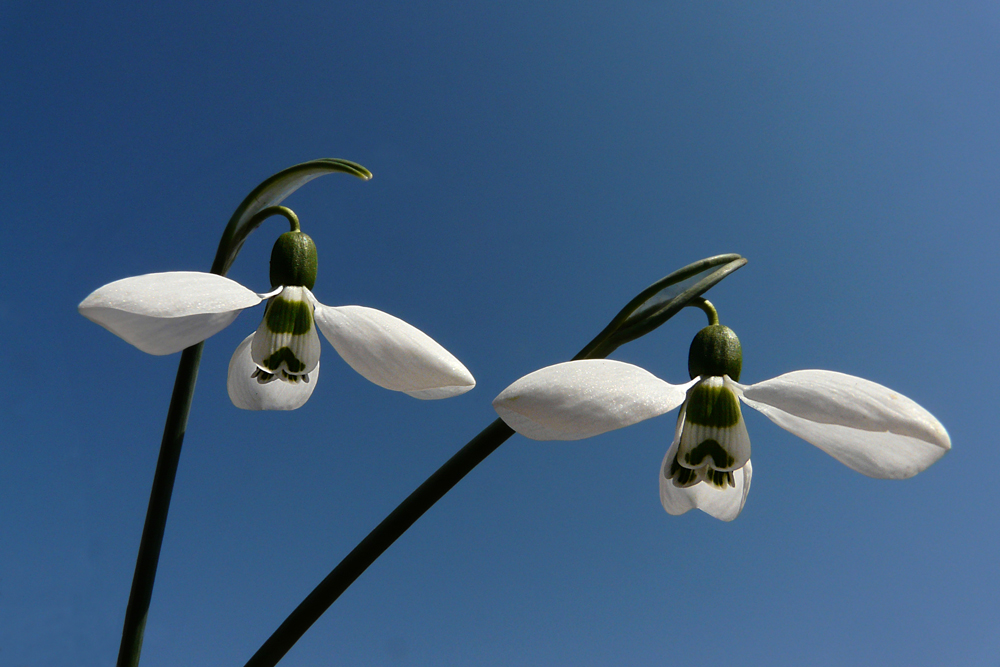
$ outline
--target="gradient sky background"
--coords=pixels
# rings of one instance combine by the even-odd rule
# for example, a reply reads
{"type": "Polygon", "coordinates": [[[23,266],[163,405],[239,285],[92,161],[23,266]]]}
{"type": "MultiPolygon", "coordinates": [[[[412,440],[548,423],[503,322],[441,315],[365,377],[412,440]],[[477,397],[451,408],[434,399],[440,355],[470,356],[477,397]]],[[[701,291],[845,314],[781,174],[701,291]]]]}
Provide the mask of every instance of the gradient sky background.
{"type": "MultiPolygon", "coordinates": [[[[287,200],[320,250],[316,296],[325,303],[375,306],[420,327],[461,359],[479,380],[473,393],[429,403],[379,389],[350,370],[324,341],[322,377],[307,406],[290,413],[247,413],[231,406],[224,379],[233,348],[260,322],[262,309],[250,310],[206,345],[146,633],[143,666],[242,665],[311,588],[404,497],[493,418],[491,399],[520,375],[573,356],[637,291],[702,256],[736,251],[750,263],[708,294],[743,342],[746,383],[807,367],[861,375],[909,395],[949,428],[954,450],[929,470],[903,483],[865,478],[747,409],[755,468],[744,514],[728,525],[697,511],[671,518],[658,503],[657,470],[674,431],[673,415],[576,443],[539,443],[515,436],[484,462],[363,575],[289,654],[282,665],[996,665],[1000,657],[997,404],[1000,181],[1000,7],[994,2],[558,2],[68,3],[7,0],[0,9],[0,197],[6,202],[0,328],[8,371],[0,396],[0,664],[32,666],[113,665],[177,357],[148,357],[76,314],[76,304],[111,280],[155,271],[208,269],[230,213],[259,181],[287,166],[323,156],[353,159],[375,172],[370,183],[336,174],[313,181],[287,200]]],[[[705,316],[690,309],[616,355],[675,383],[686,379],[687,347],[705,316]]],[[[258,291],[266,291],[269,248],[285,225],[275,218],[252,236],[229,276],[258,291]]]]}

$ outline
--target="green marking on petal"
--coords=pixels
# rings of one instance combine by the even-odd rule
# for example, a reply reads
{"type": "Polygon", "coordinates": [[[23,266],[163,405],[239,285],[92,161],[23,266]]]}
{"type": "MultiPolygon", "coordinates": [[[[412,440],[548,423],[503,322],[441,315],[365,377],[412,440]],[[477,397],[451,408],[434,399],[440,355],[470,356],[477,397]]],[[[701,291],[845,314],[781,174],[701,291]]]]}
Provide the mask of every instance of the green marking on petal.
{"type": "Polygon", "coordinates": [[[262,370],[263,369],[258,368],[251,374],[251,379],[256,379],[257,383],[262,385],[267,384],[277,379],[275,375],[262,370]]]}
{"type": "Polygon", "coordinates": [[[701,382],[692,389],[688,397],[686,420],[691,423],[709,427],[725,428],[735,426],[740,421],[740,409],[737,397],[729,388],[724,385],[713,386],[706,382],[701,382]]]}
{"type": "Polygon", "coordinates": [[[699,475],[697,471],[677,466],[676,472],[671,477],[675,485],[680,488],[685,488],[697,484],[699,475]]]}
{"type": "Polygon", "coordinates": [[[305,368],[305,364],[298,359],[290,348],[286,346],[279,349],[262,361],[262,363],[266,368],[277,371],[280,367],[284,361],[288,373],[294,374],[299,373],[305,368]]]}
{"type": "Polygon", "coordinates": [[[685,462],[691,467],[697,468],[701,466],[706,458],[712,458],[712,463],[711,467],[716,469],[730,467],[732,466],[735,460],[715,439],[707,439],[700,443],[685,454],[685,462]]]}
{"type": "Polygon", "coordinates": [[[703,481],[717,488],[722,489],[729,487],[735,488],[735,471],[723,471],[708,469],[690,469],[679,464],[675,458],[664,466],[664,476],[672,481],[675,487],[682,488],[687,488],[703,481]]]}
{"type": "Polygon", "coordinates": [[[308,333],[313,325],[313,307],[309,302],[299,300],[291,301],[282,299],[280,295],[271,299],[265,315],[265,320],[268,330],[275,334],[283,334],[302,335],[308,333]]]}
{"type": "Polygon", "coordinates": [[[711,471],[707,477],[707,481],[718,488],[723,489],[727,487],[735,487],[735,476],[733,471],[724,472],[722,471],[711,471]]]}
{"type": "Polygon", "coordinates": [[[665,476],[672,481],[675,486],[679,488],[684,488],[695,485],[699,480],[699,475],[698,471],[683,467],[677,461],[675,457],[669,464],[669,467],[665,466],[665,476]]]}

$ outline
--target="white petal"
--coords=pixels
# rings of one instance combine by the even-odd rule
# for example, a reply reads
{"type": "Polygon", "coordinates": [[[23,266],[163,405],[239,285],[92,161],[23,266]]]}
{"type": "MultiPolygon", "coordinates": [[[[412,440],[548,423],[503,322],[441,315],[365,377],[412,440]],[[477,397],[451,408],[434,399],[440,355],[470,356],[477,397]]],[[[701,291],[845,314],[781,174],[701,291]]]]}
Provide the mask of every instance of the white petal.
{"type": "Polygon", "coordinates": [[[731,521],[740,514],[745,504],[752,477],[752,463],[748,460],[745,466],[733,473],[735,486],[721,489],[705,482],[701,482],[686,488],[678,488],[665,474],[665,469],[676,453],[683,416],[683,412],[678,421],[678,425],[674,440],[660,467],[659,480],[661,502],[665,510],[672,515],[681,515],[692,509],[699,509],[720,520],[731,521]]]}
{"type": "Polygon", "coordinates": [[[376,309],[358,306],[329,307],[316,302],[315,320],[320,330],[349,365],[366,379],[384,388],[405,392],[418,398],[427,399],[443,398],[464,393],[475,386],[475,379],[458,360],[440,345],[421,331],[399,319],[376,309]]]}
{"type": "Polygon", "coordinates": [[[565,362],[538,370],[519,379],[498,395],[492,404],[501,418],[512,428],[527,437],[538,440],[574,440],[589,437],[633,424],[670,411],[683,403],[686,390],[693,382],[679,386],[671,385],[639,367],[621,362],[601,359],[565,362]]]}
{"type": "Polygon", "coordinates": [[[665,478],[661,469],[660,482],[660,498],[665,510],[672,515],[684,514],[691,509],[699,509],[714,517],[723,521],[731,521],[738,517],[744,507],[752,476],[752,462],[748,461],[744,467],[734,472],[735,487],[721,489],[704,482],[685,488],[677,488],[670,479],[665,478]]]}
{"type": "Polygon", "coordinates": [[[452,397],[465,393],[475,386],[459,385],[457,386],[451,386],[425,389],[421,390],[405,391],[406,395],[422,400],[434,400],[452,397]]]}
{"type": "Polygon", "coordinates": [[[309,373],[318,365],[321,350],[319,337],[314,326],[314,300],[307,288],[300,286],[290,286],[284,288],[281,294],[270,299],[251,346],[251,356],[260,369],[285,376],[309,373]]]}
{"type": "Polygon", "coordinates": [[[707,466],[712,470],[733,471],[743,467],[750,457],[751,445],[738,400],[739,386],[726,377],[705,377],[696,386],[689,390],[685,407],[685,421],[678,448],[678,458],[681,465],[688,468],[707,466]],[[700,449],[699,459],[691,461],[691,453],[700,449]],[[726,464],[726,458],[732,459],[726,464]]]}
{"type": "Polygon", "coordinates": [[[239,408],[249,410],[292,410],[301,407],[310,397],[318,381],[319,364],[308,374],[310,382],[300,381],[294,384],[277,379],[262,385],[252,376],[258,368],[252,359],[250,349],[254,334],[250,334],[237,348],[230,361],[227,380],[228,393],[234,405],[239,408]]]}
{"type": "Polygon", "coordinates": [[[930,466],[950,449],[950,438],[940,422],[915,402],[883,386],[867,380],[831,371],[806,370],[793,372],[744,388],[741,395],[744,402],[761,412],[778,425],[816,446],[855,470],[871,477],[900,479],[910,477],[930,466]]]}
{"type": "Polygon", "coordinates": [[[230,279],[210,273],[188,272],[167,272],[122,279],[101,287],[88,296],[78,307],[81,314],[147,353],[161,355],[176,352],[202,341],[229,325],[242,309],[259,304],[261,299],[258,295],[230,279]]]}

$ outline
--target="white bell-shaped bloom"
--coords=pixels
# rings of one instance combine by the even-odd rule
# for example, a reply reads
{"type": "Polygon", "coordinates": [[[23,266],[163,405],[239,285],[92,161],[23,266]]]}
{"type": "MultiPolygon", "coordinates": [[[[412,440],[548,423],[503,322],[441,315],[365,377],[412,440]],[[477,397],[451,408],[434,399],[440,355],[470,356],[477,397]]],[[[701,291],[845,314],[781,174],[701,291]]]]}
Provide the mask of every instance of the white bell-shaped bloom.
{"type": "Polygon", "coordinates": [[[796,371],[752,385],[743,385],[724,377],[699,377],[683,385],[672,385],[631,364],[608,360],[585,360],[562,363],[535,371],[514,382],[494,400],[493,406],[504,421],[515,430],[535,440],[577,440],[627,426],[681,407],[674,438],[660,469],[660,495],[665,511],[676,515],[697,508],[727,522],[737,517],[744,506],[751,480],[750,444],[738,401],[755,408],[784,429],[810,442],[851,468],[871,477],[891,479],[907,478],[927,468],[951,448],[949,436],[939,421],[915,402],[879,384],[845,374],[819,370],[796,371]]]}
{"type": "Polygon", "coordinates": [[[295,409],[304,404],[314,390],[319,371],[320,344],[317,327],[352,368],[377,385],[423,399],[446,398],[464,393],[476,386],[473,376],[454,356],[420,330],[384,312],[360,306],[331,307],[321,304],[305,286],[287,286],[259,295],[230,279],[210,273],[190,272],[165,272],[123,279],[98,288],[79,305],[80,313],[145,352],[158,355],[172,354],[206,339],[232,323],[241,310],[269,301],[259,329],[238,346],[229,365],[228,390],[235,406],[245,409],[295,409]]]}

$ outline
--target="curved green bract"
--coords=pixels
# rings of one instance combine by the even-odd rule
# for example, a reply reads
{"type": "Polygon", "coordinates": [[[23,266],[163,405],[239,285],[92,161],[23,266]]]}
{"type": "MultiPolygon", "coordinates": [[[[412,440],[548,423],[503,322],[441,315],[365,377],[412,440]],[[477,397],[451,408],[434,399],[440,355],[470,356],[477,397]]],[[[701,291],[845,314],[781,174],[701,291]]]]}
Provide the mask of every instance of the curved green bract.
{"type": "Polygon", "coordinates": [[[299,164],[283,170],[265,180],[247,196],[233,214],[222,237],[210,272],[225,276],[246,239],[260,221],[254,219],[257,213],[266,208],[279,204],[289,195],[306,183],[325,174],[337,172],[353,175],[367,181],[372,177],[372,173],[359,164],[347,160],[331,158],[324,158],[299,164]]]}
{"type": "Polygon", "coordinates": [[[668,275],[645,289],[628,303],[612,320],[574,359],[603,358],[623,344],[647,334],[658,327],[687,305],[730,274],[746,264],[748,260],[737,254],[724,254],[700,260],[668,275]]]}

